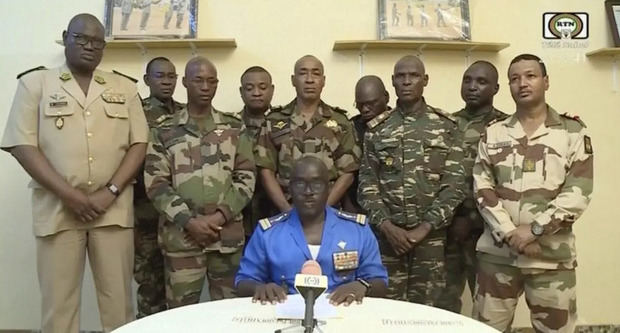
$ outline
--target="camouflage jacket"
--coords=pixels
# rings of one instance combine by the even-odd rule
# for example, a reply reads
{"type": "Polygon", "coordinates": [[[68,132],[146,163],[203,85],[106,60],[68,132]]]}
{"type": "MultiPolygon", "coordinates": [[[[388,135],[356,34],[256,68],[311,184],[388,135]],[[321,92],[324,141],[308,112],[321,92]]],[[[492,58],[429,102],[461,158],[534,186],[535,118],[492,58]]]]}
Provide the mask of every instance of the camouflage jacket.
{"type": "Polygon", "coordinates": [[[265,117],[271,110],[267,110],[261,117],[257,117],[250,114],[248,110],[245,107],[239,114],[246,128],[248,135],[252,140],[253,145],[257,144],[259,136],[261,129],[265,122],[265,117]]]}
{"type": "Polygon", "coordinates": [[[313,155],[323,160],[328,168],[330,181],[334,181],[343,174],[358,171],[361,152],[355,141],[355,135],[351,123],[348,119],[344,110],[332,107],[322,102],[312,118],[307,123],[295,109],[296,99],[282,108],[272,108],[271,113],[267,115],[255,149],[256,163],[258,167],[266,168],[276,172],[276,177],[286,194],[294,161],[305,155],[313,155]]]}
{"type": "Polygon", "coordinates": [[[486,222],[484,232],[477,245],[477,250],[489,254],[501,263],[527,268],[558,269],[565,268],[570,269],[576,267],[575,239],[571,226],[581,215],[590,201],[593,185],[593,159],[591,141],[585,132],[585,125],[577,118],[559,115],[553,108],[548,107],[547,119],[543,125],[528,139],[520,123],[515,115],[489,126],[479,145],[479,154],[474,167],[474,188],[480,211],[486,222]],[[542,249],[542,258],[535,259],[512,252],[509,246],[503,243],[505,235],[521,224],[530,224],[535,221],[544,227],[544,234],[537,239],[542,249]]]}
{"type": "MultiPolygon", "coordinates": [[[[166,123],[172,120],[175,113],[179,112],[184,106],[184,104],[173,101],[173,108],[172,110],[158,99],[154,97],[148,97],[143,99],[142,100],[142,105],[148,125],[150,129],[166,125],[166,123]]],[[[143,172],[139,172],[136,177],[137,182],[134,188],[134,205],[139,205],[143,203],[148,203],[149,201],[146,195],[143,172]]],[[[145,217],[154,217],[157,215],[150,212],[144,212],[145,217]]],[[[141,215],[142,212],[136,212],[137,215],[141,215]]]]}
{"type": "Polygon", "coordinates": [[[457,208],[455,212],[455,216],[463,217],[467,219],[474,229],[479,230],[478,233],[483,229],[484,222],[478,211],[474,198],[473,191],[473,167],[478,151],[478,146],[481,136],[485,131],[488,124],[494,121],[505,119],[508,115],[494,108],[490,112],[474,115],[470,114],[465,108],[453,114],[457,121],[457,125],[463,136],[463,142],[464,156],[463,163],[465,171],[466,195],[464,200],[457,208]]]}
{"type": "MultiPolygon", "coordinates": [[[[226,220],[224,227],[239,228],[242,217],[240,212],[252,196],[256,178],[251,139],[247,136],[241,120],[234,115],[221,112],[214,109],[206,119],[206,128],[200,129],[195,119],[190,117],[186,108],[176,114],[168,127],[153,128],[145,162],[145,179],[147,194],[158,211],[181,232],[191,217],[198,215],[208,215],[220,210],[226,220]]],[[[178,244],[165,250],[172,252],[193,249],[191,244],[178,244]]]]}
{"type": "Polygon", "coordinates": [[[460,133],[457,128],[456,121],[451,115],[439,109],[429,106],[423,101],[417,110],[406,114],[399,106],[378,116],[369,122],[364,141],[364,156],[360,170],[360,181],[358,197],[363,208],[369,213],[371,224],[378,225],[387,220],[399,226],[410,229],[424,222],[430,223],[435,230],[450,224],[454,209],[465,199],[464,184],[463,152],[460,133]]]}

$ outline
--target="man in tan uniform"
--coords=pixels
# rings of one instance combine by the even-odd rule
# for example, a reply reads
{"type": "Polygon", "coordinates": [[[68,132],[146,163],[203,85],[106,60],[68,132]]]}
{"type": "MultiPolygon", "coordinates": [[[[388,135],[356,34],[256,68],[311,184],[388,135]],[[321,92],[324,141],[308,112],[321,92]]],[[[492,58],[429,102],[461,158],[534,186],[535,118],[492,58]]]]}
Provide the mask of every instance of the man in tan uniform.
{"type": "Polygon", "coordinates": [[[94,276],[103,331],[108,332],[132,320],[131,284],[133,264],[133,189],[131,183],[144,158],[147,138],[147,126],[135,84],[123,76],[96,70],[105,47],[103,26],[93,15],[81,14],[74,17],[63,34],[66,62],[62,67],[46,70],[40,66],[37,71],[21,75],[0,148],[11,153],[31,176],[34,233],[36,237],[39,282],[42,295],[42,332],[74,333],[79,331],[79,316],[80,296],[86,253],[94,276]]]}

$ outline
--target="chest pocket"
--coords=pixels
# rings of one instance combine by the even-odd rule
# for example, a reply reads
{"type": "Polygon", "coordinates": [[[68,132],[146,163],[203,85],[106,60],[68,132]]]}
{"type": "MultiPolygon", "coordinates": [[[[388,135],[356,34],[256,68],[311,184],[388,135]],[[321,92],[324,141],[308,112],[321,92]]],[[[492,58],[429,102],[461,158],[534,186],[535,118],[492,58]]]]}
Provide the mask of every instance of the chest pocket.
{"type": "Polygon", "coordinates": [[[196,167],[196,153],[191,142],[189,142],[185,136],[177,136],[179,137],[174,137],[164,142],[164,146],[172,158],[171,165],[175,168],[169,171],[172,173],[171,179],[172,178],[173,187],[179,188],[179,185],[184,183],[193,177],[193,171],[196,167]]]}
{"type": "Polygon", "coordinates": [[[425,164],[424,171],[432,173],[439,175],[441,174],[444,168],[446,159],[449,152],[449,148],[443,139],[443,137],[435,137],[437,138],[428,139],[424,140],[423,147],[424,145],[424,158],[425,164]]]}
{"type": "Polygon", "coordinates": [[[48,98],[42,106],[43,114],[44,116],[40,125],[41,126],[40,130],[44,131],[49,128],[52,129],[60,129],[66,126],[71,127],[70,117],[74,115],[76,106],[74,102],[67,96],[60,97],[56,96],[56,98],[48,98]]]}
{"type": "Polygon", "coordinates": [[[402,150],[400,141],[396,140],[392,140],[390,141],[380,141],[375,144],[375,149],[379,160],[380,166],[380,170],[385,173],[396,173],[401,171],[403,167],[402,154],[402,150]]]}
{"type": "Polygon", "coordinates": [[[223,182],[229,182],[231,177],[231,173],[234,168],[236,149],[239,139],[240,129],[227,127],[219,127],[204,136],[201,141],[200,150],[201,166],[204,176],[216,176],[218,181],[223,182]]]}

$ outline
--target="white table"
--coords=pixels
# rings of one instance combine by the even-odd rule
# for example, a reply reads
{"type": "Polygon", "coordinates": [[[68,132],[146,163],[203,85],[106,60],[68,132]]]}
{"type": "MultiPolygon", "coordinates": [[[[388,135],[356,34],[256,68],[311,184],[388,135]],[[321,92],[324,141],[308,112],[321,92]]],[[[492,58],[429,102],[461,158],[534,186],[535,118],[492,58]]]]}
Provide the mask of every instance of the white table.
{"type": "MultiPolygon", "coordinates": [[[[150,333],[195,332],[250,333],[255,332],[270,333],[298,322],[277,320],[275,314],[275,306],[252,303],[250,298],[237,298],[218,301],[208,302],[173,309],[137,320],[117,329],[112,333],[150,333]]],[[[494,329],[470,318],[439,309],[417,304],[377,298],[365,298],[362,305],[353,304],[348,307],[341,306],[337,308],[339,318],[329,319],[321,329],[324,333],[363,332],[408,332],[435,332],[448,333],[452,332],[497,333],[494,329]]],[[[304,330],[286,331],[289,332],[299,332],[304,330]]]]}

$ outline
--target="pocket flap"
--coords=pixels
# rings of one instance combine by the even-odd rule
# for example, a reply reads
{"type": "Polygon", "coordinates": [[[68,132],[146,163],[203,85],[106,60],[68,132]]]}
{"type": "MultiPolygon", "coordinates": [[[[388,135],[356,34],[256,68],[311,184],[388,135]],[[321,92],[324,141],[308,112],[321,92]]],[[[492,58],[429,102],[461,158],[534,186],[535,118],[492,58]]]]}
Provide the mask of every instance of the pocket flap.
{"type": "Polygon", "coordinates": [[[108,103],[104,105],[104,109],[107,116],[113,118],[118,118],[125,119],[129,117],[128,110],[124,104],[118,104],[108,103]]]}

